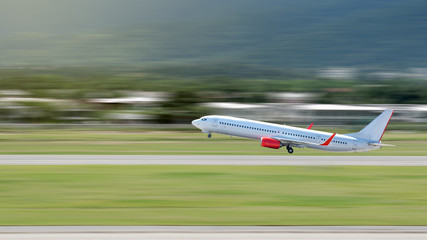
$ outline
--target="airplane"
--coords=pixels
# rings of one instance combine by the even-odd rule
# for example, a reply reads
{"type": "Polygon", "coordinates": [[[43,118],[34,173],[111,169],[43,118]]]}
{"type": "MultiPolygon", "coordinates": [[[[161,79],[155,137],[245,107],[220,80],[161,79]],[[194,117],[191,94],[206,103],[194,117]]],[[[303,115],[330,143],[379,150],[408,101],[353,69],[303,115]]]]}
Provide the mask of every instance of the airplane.
{"type": "Polygon", "coordinates": [[[394,111],[390,109],[387,109],[382,113],[359,132],[346,134],[341,134],[312,130],[313,123],[307,129],[283,125],[228,116],[212,115],[208,115],[192,121],[193,125],[198,128],[208,135],[210,139],[213,133],[223,134],[227,135],[260,140],[261,146],[274,149],[278,149],[285,146],[290,155],[294,152],[293,147],[303,148],[305,147],[327,151],[342,152],[363,152],[378,149],[384,146],[395,146],[381,143],[382,138],[394,111]]]}

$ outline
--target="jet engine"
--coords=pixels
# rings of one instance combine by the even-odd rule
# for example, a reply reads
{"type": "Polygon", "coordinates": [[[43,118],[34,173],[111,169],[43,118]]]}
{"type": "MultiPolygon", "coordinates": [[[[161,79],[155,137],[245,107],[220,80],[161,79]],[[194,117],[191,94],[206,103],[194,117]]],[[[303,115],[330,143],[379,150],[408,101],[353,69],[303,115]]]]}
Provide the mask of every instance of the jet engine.
{"type": "Polygon", "coordinates": [[[262,147],[266,147],[275,149],[279,149],[281,146],[282,148],[282,146],[281,142],[275,139],[264,137],[261,140],[261,145],[262,147]]]}

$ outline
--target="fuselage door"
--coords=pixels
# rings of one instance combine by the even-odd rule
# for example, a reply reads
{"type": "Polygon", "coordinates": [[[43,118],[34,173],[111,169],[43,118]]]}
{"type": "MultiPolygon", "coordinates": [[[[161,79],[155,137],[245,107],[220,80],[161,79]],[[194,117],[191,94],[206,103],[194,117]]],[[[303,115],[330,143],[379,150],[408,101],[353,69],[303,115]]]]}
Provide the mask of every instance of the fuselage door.
{"type": "Polygon", "coordinates": [[[357,149],[357,141],[355,140],[353,140],[353,144],[352,149],[355,150],[357,149]]]}
{"type": "Polygon", "coordinates": [[[321,142],[321,136],[316,136],[316,141],[319,145],[321,142]]]}
{"type": "Polygon", "coordinates": [[[213,127],[217,127],[218,121],[218,119],[214,118],[213,121],[213,127]]]}

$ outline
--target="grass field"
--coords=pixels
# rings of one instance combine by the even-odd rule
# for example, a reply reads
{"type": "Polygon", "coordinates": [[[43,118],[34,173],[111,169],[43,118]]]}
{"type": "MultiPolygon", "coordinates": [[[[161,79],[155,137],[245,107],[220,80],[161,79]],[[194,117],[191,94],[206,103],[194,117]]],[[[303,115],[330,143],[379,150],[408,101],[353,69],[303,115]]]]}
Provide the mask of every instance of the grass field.
{"type": "MultiPolygon", "coordinates": [[[[44,130],[31,129],[27,130],[6,130],[0,131],[0,154],[172,154],[191,154],[268,155],[288,155],[284,149],[276,150],[261,147],[258,141],[220,135],[214,135],[211,139],[207,139],[205,134],[199,132],[177,131],[118,131],[74,130],[44,130]]],[[[388,132],[384,135],[383,142],[396,145],[399,147],[386,147],[379,150],[356,154],[360,155],[395,155],[406,156],[410,155],[427,156],[427,133],[410,133],[388,132]]],[[[308,149],[296,149],[294,154],[301,155],[353,155],[356,153],[333,153],[308,149]]]]}
{"type": "Polygon", "coordinates": [[[386,167],[314,166],[0,166],[0,225],[427,225],[426,167],[386,167]]]}
{"type": "MultiPolygon", "coordinates": [[[[425,188],[427,182],[426,167],[401,167],[297,166],[0,166],[0,225],[427,225],[427,195],[425,188]]],[[[218,135],[210,139],[200,132],[179,131],[127,130],[99,130],[17,129],[0,131],[0,154],[208,154],[287,155],[286,151],[262,148],[257,141],[218,135]]],[[[414,155],[427,156],[427,133],[387,132],[382,141],[399,146],[392,148],[386,148],[357,155],[414,155]]],[[[354,155],[355,153],[340,154],[306,149],[296,149],[295,155],[354,155]]]]}

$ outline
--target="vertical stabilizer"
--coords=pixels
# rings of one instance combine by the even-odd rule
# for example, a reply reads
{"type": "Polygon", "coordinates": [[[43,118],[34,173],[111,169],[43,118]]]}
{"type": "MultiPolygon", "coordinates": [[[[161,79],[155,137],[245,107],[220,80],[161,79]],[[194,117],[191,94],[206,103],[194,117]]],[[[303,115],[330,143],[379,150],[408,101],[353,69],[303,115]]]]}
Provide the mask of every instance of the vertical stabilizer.
{"type": "Polygon", "coordinates": [[[380,142],[383,135],[392,116],[394,111],[390,109],[386,109],[385,111],[376,118],[364,128],[360,131],[356,133],[350,134],[348,134],[354,137],[361,138],[373,141],[374,142],[380,142]]]}

